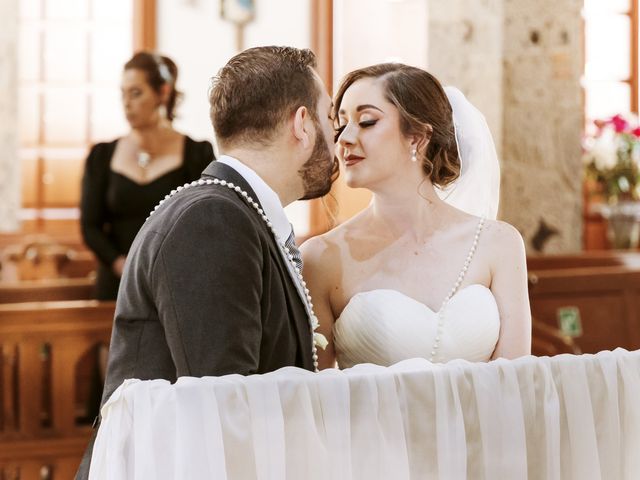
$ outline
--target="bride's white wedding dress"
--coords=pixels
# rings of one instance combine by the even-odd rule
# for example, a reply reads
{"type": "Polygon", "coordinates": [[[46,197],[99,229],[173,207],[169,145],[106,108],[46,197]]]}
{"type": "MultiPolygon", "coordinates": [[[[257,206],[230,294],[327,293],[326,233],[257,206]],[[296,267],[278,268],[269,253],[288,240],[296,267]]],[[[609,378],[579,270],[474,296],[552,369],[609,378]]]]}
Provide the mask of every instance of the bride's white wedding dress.
{"type": "MultiPolygon", "coordinates": [[[[437,313],[424,304],[398,291],[389,289],[377,289],[358,293],[352,297],[335,323],[333,331],[338,364],[340,368],[348,368],[360,363],[372,363],[384,366],[389,366],[402,360],[419,357],[428,359],[433,356],[435,361],[444,362],[454,359],[464,359],[470,361],[486,361],[490,359],[498,339],[500,326],[499,314],[496,302],[490,290],[481,284],[472,284],[460,289],[454,287],[450,296],[437,313]],[[442,318],[440,336],[438,330],[440,315],[442,318]]],[[[467,269],[463,267],[456,284],[460,286],[467,269]]],[[[472,260],[474,250],[472,246],[468,260],[472,260]]],[[[479,227],[477,235],[482,231],[479,227]]]]}

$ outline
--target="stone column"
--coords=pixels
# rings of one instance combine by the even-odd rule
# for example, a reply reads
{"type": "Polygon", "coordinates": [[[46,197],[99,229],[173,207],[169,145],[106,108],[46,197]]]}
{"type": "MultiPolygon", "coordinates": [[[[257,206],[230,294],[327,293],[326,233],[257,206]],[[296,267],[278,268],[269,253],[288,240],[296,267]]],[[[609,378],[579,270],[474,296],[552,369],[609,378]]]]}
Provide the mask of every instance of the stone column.
{"type": "Polygon", "coordinates": [[[0,17],[2,25],[0,29],[0,232],[14,231],[19,227],[18,216],[20,206],[20,190],[21,180],[18,154],[17,87],[17,77],[18,61],[17,50],[18,28],[18,0],[3,0],[0,4],[0,17]]]}
{"type": "Polygon", "coordinates": [[[483,112],[491,129],[499,157],[501,153],[502,131],[502,86],[503,76],[502,61],[503,39],[503,0],[430,0],[428,12],[428,71],[436,76],[443,85],[452,85],[460,89],[475,106],[483,112]]]}
{"type": "Polygon", "coordinates": [[[583,72],[584,56],[582,38],[581,0],[504,0],[504,74],[503,89],[502,218],[517,227],[526,239],[528,253],[539,251],[547,253],[579,251],[581,247],[582,227],[582,171],[580,142],[584,123],[584,112],[580,79],[583,72]]]}

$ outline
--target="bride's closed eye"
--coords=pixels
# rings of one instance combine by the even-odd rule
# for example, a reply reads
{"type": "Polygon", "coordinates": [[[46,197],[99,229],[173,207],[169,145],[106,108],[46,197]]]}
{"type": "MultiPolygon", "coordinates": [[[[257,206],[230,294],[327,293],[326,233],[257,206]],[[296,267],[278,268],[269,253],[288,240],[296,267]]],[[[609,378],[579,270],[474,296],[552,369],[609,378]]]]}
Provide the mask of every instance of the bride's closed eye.
{"type": "MultiPolygon", "coordinates": [[[[377,119],[375,120],[368,120],[359,122],[358,124],[360,128],[367,128],[372,126],[376,124],[378,120],[377,119]]],[[[335,136],[334,143],[337,142],[340,136],[346,127],[347,125],[345,124],[335,129],[335,136]]]]}

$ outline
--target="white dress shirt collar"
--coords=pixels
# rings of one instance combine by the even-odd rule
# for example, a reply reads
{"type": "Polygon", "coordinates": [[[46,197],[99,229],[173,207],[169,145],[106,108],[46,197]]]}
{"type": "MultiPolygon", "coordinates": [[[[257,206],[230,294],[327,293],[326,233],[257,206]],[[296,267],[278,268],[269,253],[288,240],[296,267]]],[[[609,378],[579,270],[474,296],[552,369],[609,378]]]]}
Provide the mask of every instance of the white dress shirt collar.
{"type": "Polygon", "coordinates": [[[220,163],[222,163],[232,168],[246,180],[256,194],[258,200],[267,216],[272,223],[277,234],[283,243],[287,240],[292,231],[291,225],[287,217],[279,197],[271,187],[252,169],[235,158],[227,155],[222,155],[216,160],[220,163]]]}

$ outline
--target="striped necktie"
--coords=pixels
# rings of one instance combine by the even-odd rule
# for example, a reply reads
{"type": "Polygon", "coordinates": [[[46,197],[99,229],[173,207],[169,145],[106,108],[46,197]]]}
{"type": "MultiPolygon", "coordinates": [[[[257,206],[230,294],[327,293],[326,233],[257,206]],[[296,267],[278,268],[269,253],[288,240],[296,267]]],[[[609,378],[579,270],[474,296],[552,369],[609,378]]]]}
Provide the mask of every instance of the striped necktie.
{"type": "Polygon", "coordinates": [[[292,227],[291,232],[285,243],[285,245],[289,250],[293,258],[294,263],[302,272],[303,264],[300,252],[295,242],[295,235],[292,227]]]}

